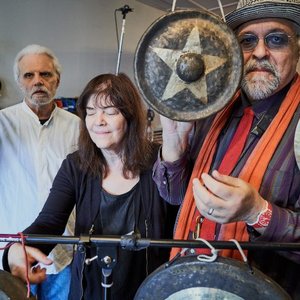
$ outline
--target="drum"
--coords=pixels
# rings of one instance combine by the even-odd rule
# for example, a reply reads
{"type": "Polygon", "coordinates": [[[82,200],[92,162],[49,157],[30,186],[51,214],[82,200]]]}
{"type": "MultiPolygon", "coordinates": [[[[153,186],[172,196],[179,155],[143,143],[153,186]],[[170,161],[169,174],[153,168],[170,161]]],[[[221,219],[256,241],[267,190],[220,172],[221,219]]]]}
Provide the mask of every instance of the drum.
{"type": "Polygon", "coordinates": [[[1,270],[0,271],[0,300],[32,300],[37,298],[33,297],[27,298],[27,289],[25,284],[18,278],[14,276],[8,272],[1,270]]]}
{"type": "Polygon", "coordinates": [[[239,300],[243,299],[256,300],[276,300],[291,299],[285,291],[276,283],[255,268],[250,269],[248,265],[239,261],[227,258],[218,257],[216,261],[212,262],[203,262],[198,260],[196,256],[187,256],[176,259],[170,266],[163,265],[147,277],[139,288],[135,296],[134,300],[160,300],[164,299],[173,300],[181,300],[185,299],[192,300],[222,299],[239,300]]]}

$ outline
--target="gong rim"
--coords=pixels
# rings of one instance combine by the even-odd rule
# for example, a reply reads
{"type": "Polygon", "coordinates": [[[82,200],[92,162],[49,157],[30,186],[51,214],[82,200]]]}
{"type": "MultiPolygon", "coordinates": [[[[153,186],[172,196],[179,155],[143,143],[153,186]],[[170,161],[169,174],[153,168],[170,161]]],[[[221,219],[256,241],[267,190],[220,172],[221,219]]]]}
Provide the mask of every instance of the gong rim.
{"type": "Polygon", "coordinates": [[[228,258],[218,257],[216,261],[212,262],[205,262],[197,260],[196,256],[192,255],[179,258],[169,266],[162,265],[147,277],[139,288],[135,296],[134,300],[147,300],[154,299],[158,300],[169,299],[224,299],[224,295],[232,295],[229,299],[239,299],[276,300],[291,299],[285,291],[274,281],[255,268],[250,269],[248,265],[240,261],[228,258]],[[197,292],[196,298],[189,292],[192,290],[197,292]],[[181,292],[183,292],[180,297],[176,296],[181,292]],[[206,298],[209,294],[210,298],[206,298]]]}
{"type": "Polygon", "coordinates": [[[0,299],[3,300],[11,299],[16,300],[32,300],[36,298],[32,296],[31,295],[28,299],[27,297],[27,289],[25,284],[19,278],[14,276],[10,273],[6,271],[2,270],[0,270],[0,299]]]}
{"type": "Polygon", "coordinates": [[[152,23],[143,35],[137,46],[134,61],[134,75],[137,86],[146,103],[158,113],[174,120],[183,121],[192,121],[210,116],[223,108],[233,97],[240,85],[243,67],[243,61],[241,48],[232,30],[216,15],[207,11],[179,10],[162,16],[152,23]],[[192,83],[188,83],[180,78],[175,68],[176,63],[186,51],[202,55],[205,65],[205,72],[201,78],[192,83]],[[167,51],[171,54],[163,54],[167,51]],[[180,37],[175,39],[176,34],[180,37]],[[200,41],[197,41],[197,34],[200,41]],[[190,50],[188,45],[192,45],[190,50]],[[163,59],[164,55],[168,58],[163,59]]]}

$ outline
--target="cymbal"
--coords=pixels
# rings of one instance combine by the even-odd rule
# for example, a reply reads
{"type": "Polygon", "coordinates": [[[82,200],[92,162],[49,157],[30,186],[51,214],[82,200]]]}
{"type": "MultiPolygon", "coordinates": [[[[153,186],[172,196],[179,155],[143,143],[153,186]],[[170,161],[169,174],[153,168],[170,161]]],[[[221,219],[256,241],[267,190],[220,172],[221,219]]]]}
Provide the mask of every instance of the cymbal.
{"type": "Polygon", "coordinates": [[[295,134],[294,144],[294,148],[296,160],[299,168],[300,170],[300,121],[299,119],[295,134]]]}

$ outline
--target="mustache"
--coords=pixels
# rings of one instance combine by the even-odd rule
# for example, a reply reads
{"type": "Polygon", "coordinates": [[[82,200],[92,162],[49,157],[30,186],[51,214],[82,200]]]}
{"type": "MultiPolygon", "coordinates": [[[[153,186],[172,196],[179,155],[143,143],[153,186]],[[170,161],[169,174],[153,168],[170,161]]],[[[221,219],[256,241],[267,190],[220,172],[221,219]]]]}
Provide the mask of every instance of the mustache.
{"type": "Polygon", "coordinates": [[[245,75],[249,73],[258,69],[263,69],[263,70],[271,73],[276,76],[277,72],[277,71],[273,65],[267,60],[263,60],[259,61],[252,59],[248,61],[244,67],[244,73],[245,75]]]}
{"type": "Polygon", "coordinates": [[[32,94],[38,92],[43,92],[48,93],[48,89],[45,87],[37,87],[32,90],[32,94]]]}

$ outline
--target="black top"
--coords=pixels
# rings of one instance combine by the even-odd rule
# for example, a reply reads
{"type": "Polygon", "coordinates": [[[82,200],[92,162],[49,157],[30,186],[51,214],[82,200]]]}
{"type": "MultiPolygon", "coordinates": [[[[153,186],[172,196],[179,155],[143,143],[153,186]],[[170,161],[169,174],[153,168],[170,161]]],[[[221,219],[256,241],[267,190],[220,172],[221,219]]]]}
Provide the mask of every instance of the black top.
{"type": "MultiPolygon", "coordinates": [[[[72,209],[76,204],[76,216],[75,235],[89,234],[98,235],[104,234],[125,235],[134,225],[135,231],[140,233],[142,238],[160,239],[167,238],[172,238],[172,231],[177,207],[172,207],[161,199],[155,184],[152,179],[152,173],[151,169],[140,174],[140,180],[132,190],[120,196],[111,196],[102,190],[99,178],[92,177],[79,169],[77,161],[77,152],[67,156],[62,165],[53,183],[51,191],[42,211],[32,225],[23,232],[34,234],[47,234],[58,235],[62,234],[72,209]],[[111,203],[109,198],[123,199],[123,204],[117,205],[111,203]],[[109,219],[113,225],[110,232],[109,219]]],[[[118,247],[117,263],[113,270],[113,285],[111,289],[111,299],[133,299],[136,291],[146,276],[168,259],[170,249],[151,247],[143,250],[135,251],[124,250],[118,247]]],[[[93,245],[86,247],[78,246],[72,265],[72,278],[69,299],[101,299],[101,268],[95,259],[89,266],[84,263],[85,259],[93,257],[97,254],[102,257],[103,251],[107,251],[108,247],[97,247],[93,245]]],[[[33,245],[46,253],[50,252],[54,245],[46,245],[39,244],[33,245]]],[[[157,154],[153,152],[153,159],[157,154]]]]}

